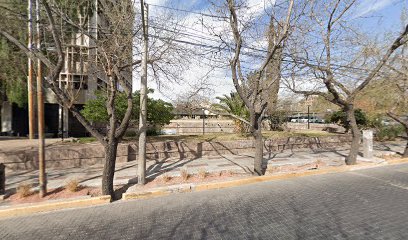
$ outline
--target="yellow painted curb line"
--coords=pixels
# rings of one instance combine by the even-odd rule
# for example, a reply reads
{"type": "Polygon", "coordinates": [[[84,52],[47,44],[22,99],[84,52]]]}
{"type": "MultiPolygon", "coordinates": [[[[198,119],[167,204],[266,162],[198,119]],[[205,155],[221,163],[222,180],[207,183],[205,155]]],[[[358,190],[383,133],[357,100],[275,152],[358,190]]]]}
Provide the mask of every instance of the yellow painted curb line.
{"type": "Polygon", "coordinates": [[[390,164],[395,164],[404,163],[408,162],[408,158],[403,158],[399,159],[388,160],[386,161],[390,164]]]}
{"type": "Polygon", "coordinates": [[[255,183],[271,181],[278,180],[282,180],[300,177],[316,175],[331,173],[343,172],[348,171],[351,169],[349,166],[343,166],[339,167],[328,168],[319,170],[312,170],[303,172],[299,172],[287,173],[276,175],[266,175],[257,177],[253,177],[242,179],[234,180],[223,182],[215,183],[201,184],[194,187],[194,191],[200,191],[214,189],[218,189],[238,186],[251,184],[255,183]]]}
{"type": "Polygon", "coordinates": [[[161,196],[169,195],[170,193],[169,191],[161,190],[156,190],[154,191],[144,192],[132,193],[128,194],[124,193],[122,198],[123,200],[138,199],[144,199],[156,197],[161,196]]]}
{"type": "Polygon", "coordinates": [[[41,212],[45,212],[70,208],[93,206],[102,204],[111,203],[111,195],[105,195],[103,196],[95,197],[84,199],[80,199],[61,202],[45,203],[27,206],[13,207],[8,208],[4,209],[0,209],[0,218],[4,218],[20,216],[32,214],[41,212]]]}

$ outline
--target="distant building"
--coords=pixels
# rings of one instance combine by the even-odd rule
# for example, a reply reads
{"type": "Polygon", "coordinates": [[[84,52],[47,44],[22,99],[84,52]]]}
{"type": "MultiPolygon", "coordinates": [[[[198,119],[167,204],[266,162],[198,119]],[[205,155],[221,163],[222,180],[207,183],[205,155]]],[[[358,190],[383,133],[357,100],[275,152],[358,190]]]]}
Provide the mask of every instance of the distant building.
{"type": "Polygon", "coordinates": [[[24,136],[28,134],[28,112],[26,108],[21,108],[16,105],[18,104],[12,104],[7,101],[3,101],[0,114],[1,120],[0,131],[0,135],[24,136]]]}
{"type": "MultiPolygon", "coordinates": [[[[60,74],[58,83],[60,88],[65,88],[67,91],[75,100],[74,104],[78,109],[82,109],[86,101],[95,98],[95,90],[106,87],[106,84],[104,72],[99,70],[96,62],[97,50],[93,47],[96,43],[87,35],[91,35],[94,39],[98,37],[98,25],[101,21],[99,14],[95,14],[90,18],[79,17],[80,24],[84,23],[80,21],[87,21],[88,29],[88,34],[77,33],[72,35],[70,42],[64,46],[65,60],[63,69],[60,74]]],[[[88,135],[87,131],[72,114],[72,113],[58,104],[55,94],[50,89],[46,89],[44,94],[45,104],[45,129],[47,137],[58,137],[62,134],[66,137],[80,137],[88,135]]],[[[26,136],[28,133],[28,114],[26,108],[18,108],[15,104],[5,101],[3,104],[1,114],[1,127],[0,131],[3,135],[26,136]]]]}
{"type": "MultiPolygon", "coordinates": [[[[60,74],[59,81],[59,87],[66,89],[75,100],[74,104],[78,109],[82,109],[85,103],[89,100],[94,98],[94,94],[97,89],[106,86],[105,80],[106,78],[102,73],[104,71],[99,71],[95,60],[96,60],[97,51],[91,47],[95,45],[88,35],[77,33],[72,36],[70,44],[66,45],[64,50],[65,54],[65,60],[64,67],[60,74]]],[[[59,105],[52,90],[48,90],[45,97],[46,101],[46,108],[49,112],[50,118],[47,127],[49,127],[47,132],[59,135],[64,134],[64,137],[79,137],[86,136],[89,134],[79,121],[74,117],[70,111],[59,105]]],[[[88,34],[97,39],[97,29],[98,15],[96,14],[88,20],[88,34]]],[[[79,17],[80,24],[83,24],[84,18],[79,17]]]]}

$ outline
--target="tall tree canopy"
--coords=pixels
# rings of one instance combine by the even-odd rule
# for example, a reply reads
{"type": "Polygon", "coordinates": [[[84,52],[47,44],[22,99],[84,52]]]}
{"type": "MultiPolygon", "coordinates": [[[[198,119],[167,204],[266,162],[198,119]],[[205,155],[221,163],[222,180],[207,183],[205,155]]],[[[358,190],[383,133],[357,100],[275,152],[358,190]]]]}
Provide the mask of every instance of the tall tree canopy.
{"type": "MultiPolygon", "coordinates": [[[[6,99],[11,102],[16,104],[21,107],[25,106],[27,102],[27,73],[26,69],[27,63],[27,58],[24,52],[23,52],[16,46],[3,38],[0,41],[0,109],[2,101],[6,99]]],[[[26,1],[22,0],[4,0],[0,6],[0,21],[3,26],[20,41],[25,43],[27,40],[27,22],[22,18],[25,16],[26,8],[26,1]]]]}
{"type": "MultiPolygon", "coordinates": [[[[174,108],[171,103],[166,102],[160,99],[156,99],[148,98],[148,110],[147,121],[151,124],[157,126],[161,126],[169,123],[174,116],[172,112],[174,108]]],[[[96,93],[96,98],[87,102],[81,112],[88,121],[106,124],[109,122],[109,118],[108,113],[106,109],[106,102],[107,98],[105,94],[100,91],[96,93]]],[[[127,105],[126,100],[126,95],[123,93],[118,93],[115,101],[115,105],[116,113],[119,118],[123,118],[126,112],[127,105]]],[[[133,92],[133,100],[132,121],[139,121],[139,116],[140,98],[139,91],[133,92]]],[[[150,94],[154,91],[150,90],[150,94]]]]}

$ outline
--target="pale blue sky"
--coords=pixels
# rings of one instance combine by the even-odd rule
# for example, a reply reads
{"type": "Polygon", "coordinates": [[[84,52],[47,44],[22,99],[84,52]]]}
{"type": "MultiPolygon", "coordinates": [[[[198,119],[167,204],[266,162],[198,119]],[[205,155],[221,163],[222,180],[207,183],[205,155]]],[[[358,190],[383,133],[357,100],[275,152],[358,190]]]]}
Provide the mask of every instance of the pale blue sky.
{"type": "MultiPolygon", "coordinates": [[[[401,31],[402,25],[400,17],[403,8],[408,8],[408,0],[359,0],[354,7],[352,13],[348,17],[358,22],[358,24],[364,32],[372,34],[380,38],[386,33],[397,32],[401,31]]],[[[198,12],[207,12],[210,5],[209,0],[145,0],[147,3],[198,12]]],[[[225,70],[218,70],[208,79],[214,86],[212,97],[228,93],[233,89],[232,81],[229,77],[229,72],[226,68],[225,70]]],[[[164,98],[168,100],[174,100],[175,94],[191,90],[185,85],[180,86],[173,86],[173,89],[162,89],[163,93],[155,92],[154,97],[164,98]]],[[[186,78],[193,82],[195,78],[199,78],[206,73],[206,69],[199,68],[192,66],[192,70],[186,73],[186,78]]],[[[174,13],[180,18],[191,22],[197,19],[197,14],[192,14],[171,10],[166,10],[174,13]]],[[[257,8],[263,9],[271,0],[248,0],[248,5],[257,8]]],[[[150,16],[159,15],[162,8],[150,6],[150,16]]],[[[202,26],[197,26],[198,29],[202,31],[202,26]]],[[[150,86],[154,88],[155,84],[152,82],[150,86]]],[[[261,15],[264,11],[259,11],[261,15]]],[[[194,29],[196,25],[191,25],[194,29]]],[[[137,88],[137,78],[135,86],[137,88]]],[[[213,0],[216,2],[221,0],[213,0]]],[[[207,19],[210,21],[214,19],[207,19]]]]}
{"type": "MultiPolygon", "coordinates": [[[[359,0],[356,4],[354,17],[362,20],[363,26],[370,31],[381,32],[388,28],[392,27],[396,25],[401,26],[400,18],[401,10],[408,7],[408,0],[359,0]]],[[[176,7],[177,8],[200,12],[205,12],[210,5],[208,0],[146,0],[147,3],[157,4],[159,5],[176,7]]],[[[249,0],[254,5],[258,4],[263,5],[271,0],[249,0]]]]}

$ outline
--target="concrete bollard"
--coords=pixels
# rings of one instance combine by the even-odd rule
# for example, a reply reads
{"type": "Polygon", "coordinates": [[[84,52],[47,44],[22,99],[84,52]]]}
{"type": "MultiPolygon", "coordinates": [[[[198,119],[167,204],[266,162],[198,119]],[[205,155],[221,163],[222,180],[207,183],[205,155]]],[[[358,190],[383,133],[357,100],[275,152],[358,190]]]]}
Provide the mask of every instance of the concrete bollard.
{"type": "Polygon", "coordinates": [[[373,158],[373,131],[371,130],[364,130],[363,133],[363,157],[366,158],[373,158]]]}
{"type": "Polygon", "coordinates": [[[2,163],[0,163],[0,196],[5,194],[5,180],[6,182],[5,175],[5,165],[2,163]]]}

